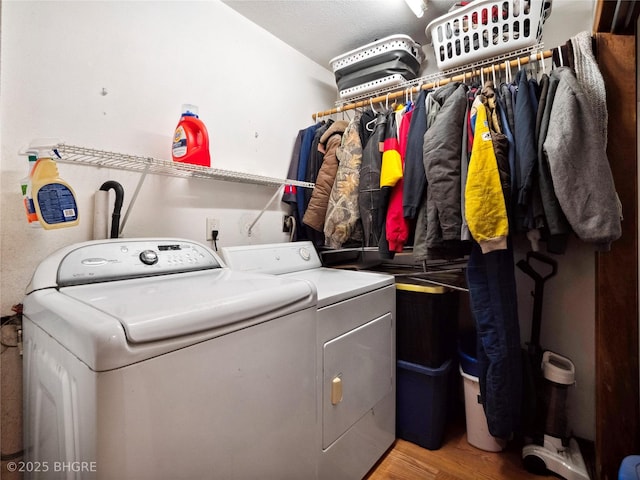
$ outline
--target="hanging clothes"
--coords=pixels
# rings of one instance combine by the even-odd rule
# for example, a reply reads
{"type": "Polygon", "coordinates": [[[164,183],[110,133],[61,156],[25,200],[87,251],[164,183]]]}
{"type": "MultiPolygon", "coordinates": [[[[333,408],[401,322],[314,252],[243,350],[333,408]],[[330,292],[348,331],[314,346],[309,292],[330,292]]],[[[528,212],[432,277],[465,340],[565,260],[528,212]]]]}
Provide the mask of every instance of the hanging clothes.
{"type": "Polygon", "coordinates": [[[515,225],[513,225],[514,231],[524,233],[535,227],[533,220],[533,213],[531,209],[531,193],[534,173],[537,172],[537,153],[535,137],[536,112],[531,98],[527,73],[523,68],[516,76],[516,82],[518,86],[515,109],[515,129],[513,133],[516,147],[516,186],[517,190],[514,195],[514,213],[515,225]]]}
{"type": "Polygon", "coordinates": [[[386,221],[386,232],[389,250],[393,252],[402,252],[405,245],[409,237],[410,231],[409,221],[404,217],[403,210],[404,171],[406,152],[410,127],[414,111],[411,106],[408,110],[403,113],[398,129],[398,144],[401,163],[402,175],[393,186],[389,202],[386,221]]]}
{"type": "MultiPolygon", "coordinates": [[[[295,140],[289,167],[287,178],[295,180],[303,180],[314,134],[316,130],[320,127],[321,123],[317,123],[299,131],[295,140]]],[[[302,217],[304,213],[303,201],[304,203],[303,189],[290,185],[285,185],[282,201],[291,206],[291,214],[294,217],[296,225],[302,225],[302,217]]],[[[300,240],[306,237],[300,235],[300,229],[298,228],[294,231],[293,241],[300,240]]]]}
{"type": "MultiPolygon", "coordinates": [[[[431,258],[450,255],[459,256],[462,222],[460,201],[461,195],[460,190],[462,139],[461,134],[464,123],[466,110],[467,86],[455,82],[451,88],[453,92],[443,103],[431,127],[427,129],[424,140],[423,159],[427,181],[426,209],[427,221],[426,239],[427,257],[431,258]]],[[[434,99],[438,96],[440,88],[433,93],[434,99]]]]}
{"type": "MultiPolygon", "coordinates": [[[[547,242],[547,251],[563,253],[569,233],[573,230],[581,239],[605,246],[618,236],[620,207],[611,181],[596,193],[588,180],[600,177],[592,172],[611,172],[597,161],[588,173],[573,171],[578,168],[570,161],[594,154],[590,142],[576,142],[571,156],[564,152],[561,138],[581,138],[585,130],[599,132],[600,144],[596,150],[602,152],[606,143],[606,110],[604,91],[590,47],[590,37],[585,34],[574,38],[563,47],[562,53],[576,57],[570,62],[583,69],[581,74],[576,74],[579,91],[561,85],[567,80],[555,69],[550,76],[543,75],[539,83],[521,68],[512,84],[503,83],[494,91],[491,81],[484,83],[481,93],[483,110],[489,131],[484,137],[492,145],[491,176],[496,185],[477,181],[488,173],[476,169],[484,153],[475,146],[479,122],[472,101],[480,88],[451,82],[430,92],[421,89],[414,110],[405,118],[398,112],[391,116],[373,111],[363,112],[356,122],[361,153],[352,156],[360,159],[357,186],[358,215],[345,213],[351,219],[361,218],[341,230],[336,216],[327,229],[328,212],[338,209],[340,199],[328,200],[324,226],[316,217],[314,227],[323,229],[326,244],[341,245],[357,236],[356,226],[361,224],[364,246],[377,246],[382,256],[403,249],[407,229],[413,230],[413,254],[415,260],[459,257],[468,252],[472,238],[485,253],[506,248],[509,233],[526,233],[536,250],[539,238],[547,242]],[[588,125],[576,125],[567,119],[562,124],[556,97],[562,90],[561,100],[585,118],[591,117],[599,126],[593,129],[588,125]],[[604,201],[587,212],[561,190],[569,185],[573,192],[590,192],[604,201]],[[505,204],[496,211],[493,194],[501,191],[505,204]],[[403,222],[398,222],[397,204],[401,190],[403,222]],[[502,218],[506,226],[502,232],[495,218],[502,218]],[[594,233],[589,221],[598,223],[599,231],[594,233]],[[395,166],[395,174],[388,176],[389,166],[395,166]],[[572,90],[577,97],[570,100],[568,90],[572,90]],[[573,182],[568,181],[568,171],[573,175],[573,182]],[[406,137],[406,150],[400,146],[406,137]],[[479,215],[481,208],[491,211],[479,215]]],[[[316,181],[310,176],[322,164],[324,152],[320,141],[320,152],[310,154],[305,180],[316,181]]],[[[303,146],[308,135],[302,134],[300,160],[302,165],[303,146]]],[[[335,189],[340,166],[335,165],[336,179],[330,193],[335,189]]],[[[315,132],[315,144],[322,132],[315,132]]],[[[306,204],[295,201],[298,209],[306,204]]],[[[354,176],[350,174],[348,182],[354,183],[354,176]]]]}
{"type": "Polygon", "coordinates": [[[506,244],[506,249],[491,251],[485,254],[477,242],[472,242],[472,249],[468,261],[466,272],[467,284],[469,289],[471,310],[475,321],[478,338],[477,352],[479,371],[479,380],[481,400],[486,417],[489,431],[495,437],[508,439],[518,432],[521,423],[522,381],[521,349],[513,252],[510,239],[506,244]]]}
{"type": "Polygon", "coordinates": [[[572,47],[574,63],[573,68],[577,79],[593,110],[594,120],[596,124],[596,131],[606,147],[607,141],[608,112],[606,104],[606,92],[605,83],[592,50],[592,37],[589,32],[583,31],[569,40],[572,47]]]}
{"type": "MultiPolygon", "coordinates": [[[[541,159],[539,149],[540,135],[542,120],[547,101],[549,86],[549,75],[543,74],[540,79],[538,87],[539,94],[536,117],[535,134],[535,144],[537,157],[536,162],[536,170],[533,175],[532,192],[531,198],[533,222],[534,227],[538,232],[540,238],[545,239],[548,235],[547,224],[543,206],[540,185],[540,165],[541,159]]],[[[532,251],[539,251],[539,244],[537,242],[532,242],[532,251]]]]}
{"type": "Polygon", "coordinates": [[[515,128],[515,116],[513,98],[513,92],[510,84],[506,83],[501,83],[499,90],[499,96],[501,107],[504,109],[506,118],[508,123],[508,127],[511,132],[514,132],[515,128]]]}
{"type": "Polygon", "coordinates": [[[377,113],[374,129],[364,148],[360,172],[359,195],[358,201],[364,236],[364,246],[370,246],[378,247],[381,235],[381,207],[382,203],[380,187],[380,175],[382,159],[381,146],[384,142],[387,117],[384,113],[377,113]]]}
{"type": "MultiPolygon", "coordinates": [[[[506,203],[510,200],[505,198],[505,189],[510,187],[510,178],[504,169],[508,167],[508,160],[506,156],[506,148],[501,147],[501,155],[504,159],[501,174],[493,142],[498,138],[490,131],[487,113],[487,109],[483,102],[483,96],[479,95],[474,105],[476,112],[476,117],[474,133],[474,140],[465,191],[465,209],[469,228],[473,238],[480,246],[483,253],[506,249],[509,226],[506,203]]],[[[503,134],[500,140],[504,146],[507,142],[503,134]]]]}
{"type": "Polygon", "coordinates": [[[421,90],[416,100],[409,128],[405,158],[405,165],[403,197],[403,213],[406,218],[412,219],[416,217],[422,201],[426,180],[423,161],[423,149],[424,135],[427,129],[426,101],[427,95],[426,90],[421,90]]]}
{"type": "MultiPolygon", "coordinates": [[[[323,160],[317,175],[314,188],[308,205],[303,218],[303,223],[317,231],[323,232],[329,198],[333,187],[338,166],[338,161],[336,155],[337,150],[341,143],[343,134],[349,122],[342,120],[338,120],[333,123],[322,135],[320,139],[319,148],[324,151],[323,160]]],[[[324,245],[324,235],[321,240],[320,246],[324,245]]]]}
{"type": "Polygon", "coordinates": [[[433,128],[441,108],[452,94],[456,91],[460,84],[454,83],[450,84],[432,91],[427,94],[425,100],[426,126],[425,133],[422,139],[421,148],[421,168],[424,178],[424,192],[421,198],[416,217],[413,255],[416,260],[424,261],[428,259],[430,255],[427,239],[428,226],[429,222],[427,205],[428,197],[427,189],[428,189],[424,158],[425,152],[425,142],[428,137],[434,136],[434,133],[428,133],[431,128],[433,128]]]}
{"type": "MultiPolygon", "coordinates": [[[[287,175],[287,179],[297,180],[297,176],[302,140],[305,132],[304,128],[298,132],[294,145],[290,161],[290,163],[287,175]]],[[[281,201],[291,206],[291,214],[297,217],[296,196],[297,187],[294,185],[285,185],[283,194],[281,201]]]]}
{"type": "Polygon", "coordinates": [[[611,242],[621,237],[621,211],[603,141],[601,127],[588,98],[578,81],[573,70],[567,67],[553,69],[551,76],[559,79],[550,115],[548,130],[543,147],[548,161],[555,194],[562,209],[574,232],[583,241],[596,244],[601,250],[609,250],[611,242]]]}
{"type": "Polygon", "coordinates": [[[402,162],[399,150],[398,131],[396,116],[396,112],[388,112],[387,117],[384,139],[382,146],[382,156],[380,176],[379,215],[378,213],[380,237],[378,246],[380,257],[384,259],[392,259],[395,252],[390,249],[387,237],[387,220],[388,207],[392,189],[402,176],[402,162]]]}
{"type": "MultiPolygon", "coordinates": [[[[304,178],[304,182],[315,183],[320,168],[323,162],[325,153],[324,146],[320,141],[325,132],[331,127],[334,122],[331,118],[316,130],[312,142],[304,178]]],[[[324,235],[319,233],[318,231],[301,223],[300,228],[305,239],[312,241],[317,246],[322,245],[324,241],[324,235]]],[[[303,189],[303,196],[304,200],[303,204],[304,212],[306,212],[314,189],[303,189]]]]}
{"type": "Polygon", "coordinates": [[[358,206],[358,197],[360,178],[360,171],[362,159],[362,146],[359,131],[361,113],[357,112],[347,127],[343,135],[342,142],[336,153],[338,164],[335,181],[330,195],[324,229],[326,245],[332,248],[340,248],[350,241],[362,243],[362,226],[360,220],[360,214],[358,206]]]}
{"type": "Polygon", "coordinates": [[[480,368],[479,382],[482,402],[490,434],[500,438],[509,438],[519,429],[522,397],[522,375],[520,359],[520,338],[513,254],[510,241],[507,208],[511,183],[508,168],[507,141],[505,135],[491,131],[486,97],[480,93],[474,102],[475,116],[474,138],[466,187],[466,213],[470,231],[474,239],[466,271],[471,307],[478,335],[478,361],[480,368]]]}
{"type": "MultiPolygon", "coordinates": [[[[334,122],[331,118],[325,122],[315,131],[311,146],[303,180],[311,183],[315,183],[318,173],[323,162],[325,153],[324,146],[320,141],[323,136],[334,123],[334,122]]],[[[310,201],[313,190],[309,189],[304,189],[303,193],[304,195],[304,210],[306,211],[309,201],[310,201]]]]}
{"type": "Polygon", "coordinates": [[[464,117],[465,121],[462,128],[462,139],[461,162],[461,173],[460,182],[461,186],[460,190],[461,194],[460,200],[462,221],[461,230],[461,240],[467,242],[472,239],[466,218],[465,197],[465,189],[468,176],[468,168],[471,150],[468,143],[468,138],[469,134],[467,124],[470,111],[470,103],[467,101],[464,117]]]}
{"type": "Polygon", "coordinates": [[[546,230],[544,238],[546,242],[548,253],[565,254],[569,236],[572,231],[571,227],[564,214],[555,193],[548,159],[543,146],[547,135],[551,113],[559,80],[559,76],[552,73],[549,79],[546,99],[540,123],[540,129],[538,139],[538,183],[545,222],[546,230]]]}
{"type": "MultiPolygon", "coordinates": [[[[300,157],[298,163],[298,172],[296,176],[296,180],[305,181],[309,159],[311,155],[311,148],[316,132],[323,124],[323,122],[321,122],[306,128],[302,138],[302,143],[300,147],[300,157]]],[[[298,213],[298,217],[301,222],[297,224],[302,226],[302,219],[306,206],[304,198],[304,189],[299,187],[296,191],[296,206],[298,213]]]]}

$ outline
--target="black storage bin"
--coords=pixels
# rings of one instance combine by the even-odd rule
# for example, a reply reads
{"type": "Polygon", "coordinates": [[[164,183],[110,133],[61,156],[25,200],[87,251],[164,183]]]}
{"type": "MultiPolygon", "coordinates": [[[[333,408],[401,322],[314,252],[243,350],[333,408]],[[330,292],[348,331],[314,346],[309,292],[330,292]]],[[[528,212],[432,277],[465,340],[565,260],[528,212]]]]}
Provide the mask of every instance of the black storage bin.
{"type": "Polygon", "coordinates": [[[396,329],[397,359],[416,364],[434,368],[440,367],[447,359],[455,358],[458,321],[459,291],[440,286],[404,278],[396,282],[396,314],[397,320],[396,329]]]}

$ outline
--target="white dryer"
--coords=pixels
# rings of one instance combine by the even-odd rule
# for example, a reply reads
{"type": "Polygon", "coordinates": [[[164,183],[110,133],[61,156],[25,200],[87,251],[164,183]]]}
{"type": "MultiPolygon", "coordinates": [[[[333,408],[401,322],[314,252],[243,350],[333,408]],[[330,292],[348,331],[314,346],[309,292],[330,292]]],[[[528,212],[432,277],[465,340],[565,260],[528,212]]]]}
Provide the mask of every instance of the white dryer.
{"type": "Polygon", "coordinates": [[[318,321],[317,356],[319,379],[318,391],[319,419],[318,443],[319,461],[318,477],[322,480],[352,480],[362,478],[395,440],[395,289],[393,276],[378,273],[349,271],[322,267],[320,259],[311,241],[288,243],[230,247],[221,249],[223,257],[229,268],[246,272],[272,273],[281,278],[303,279],[313,283],[318,290],[318,321]]]}
{"type": "Polygon", "coordinates": [[[82,243],[65,248],[44,260],[36,270],[24,301],[24,388],[26,461],[32,466],[27,478],[123,480],[230,479],[308,479],[316,477],[317,457],[314,446],[316,426],[316,293],[314,285],[297,279],[231,271],[205,246],[182,239],[118,239],[82,243]]]}

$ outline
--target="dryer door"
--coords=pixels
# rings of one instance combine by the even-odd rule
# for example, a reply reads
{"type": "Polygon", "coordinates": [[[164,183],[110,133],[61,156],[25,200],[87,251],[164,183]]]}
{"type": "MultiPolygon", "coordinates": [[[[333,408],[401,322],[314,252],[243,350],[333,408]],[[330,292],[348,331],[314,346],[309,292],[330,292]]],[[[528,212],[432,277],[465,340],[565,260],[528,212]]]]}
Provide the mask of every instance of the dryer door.
{"type": "Polygon", "coordinates": [[[392,315],[388,313],[325,343],[323,347],[323,395],[322,399],[323,411],[323,449],[326,449],[368,412],[384,397],[392,392],[394,363],[393,348],[392,315]]]}

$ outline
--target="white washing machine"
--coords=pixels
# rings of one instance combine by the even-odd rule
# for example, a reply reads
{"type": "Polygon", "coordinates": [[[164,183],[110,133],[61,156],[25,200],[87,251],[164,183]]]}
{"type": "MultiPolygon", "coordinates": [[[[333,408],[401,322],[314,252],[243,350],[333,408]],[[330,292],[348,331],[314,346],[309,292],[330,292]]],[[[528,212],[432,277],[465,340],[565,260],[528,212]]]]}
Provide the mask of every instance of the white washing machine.
{"type": "Polygon", "coordinates": [[[315,284],[318,292],[318,336],[317,355],[319,380],[318,393],[318,409],[319,419],[318,444],[319,460],[318,477],[322,480],[352,480],[362,478],[395,440],[395,290],[393,276],[375,273],[348,271],[323,267],[312,242],[289,243],[230,247],[222,249],[223,257],[229,268],[246,272],[267,272],[282,278],[304,279],[315,284]]]}
{"type": "Polygon", "coordinates": [[[24,378],[26,478],[123,480],[230,479],[315,479],[318,457],[314,447],[316,427],[316,290],[312,284],[297,279],[232,271],[206,246],[181,239],[116,239],[75,244],[48,257],[36,270],[24,301],[24,378]]]}

